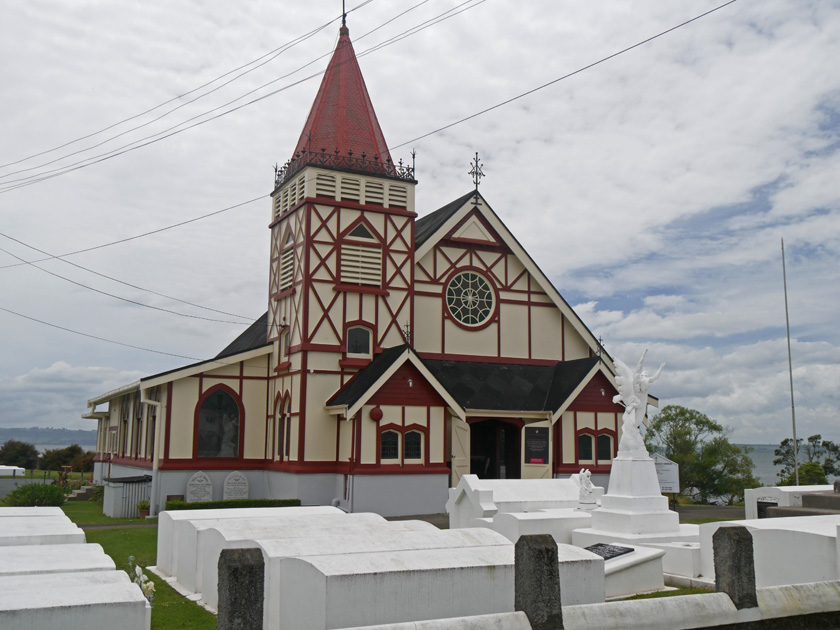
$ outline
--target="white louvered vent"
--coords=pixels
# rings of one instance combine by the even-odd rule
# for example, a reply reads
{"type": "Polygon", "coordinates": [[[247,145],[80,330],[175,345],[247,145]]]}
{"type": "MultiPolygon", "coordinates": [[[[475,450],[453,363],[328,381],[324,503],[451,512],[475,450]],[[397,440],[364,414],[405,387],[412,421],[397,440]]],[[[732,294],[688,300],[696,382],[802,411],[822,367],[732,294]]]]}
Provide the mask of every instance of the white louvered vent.
{"type": "Polygon", "coordinates": [[[293,182],[287,187],[288,197],[288,202],[284,210],[287,211],[296,204],[297,196],[297,182],[293,182]]]}
{"type": "Polygon", "coordinates": [[[281,292],[292,288],[294,277],[294,248],[290,248],[282,252],[280,262],[280,278],[279,289],[281,292]]]}
{"type": "Polygon", "coordinates": [[[389,205],[392,206],[407,207],[407,188],[403,186],[391,185],[389,188],[389,205]]]}
{"type": "Polygon", "coordinates": [[[316,176],[316,196],[323,196],[335,198],[336,194],[336,180],[335,176],[326,174],[318,173],[316,176]]]}
{"type": "Polygon", "coordinates": [[[294,203],[298,203],[302,202],[305,197],[305,177],[303,174],[297,181],[297,197],[294,203]]]}
{"type": "Polygon", "coordinates": [[[381,286],[382,253],[380,248],[346,243],[341,246],[341,282],[345,284],[357,284],[373,286],[381,286]]]}
{"type": "Polygon", "coordinates": [[[341,198],[351,200],[360,201],[361,185],[360,180],[356,178],[342,177],[341,180],[341,198]]]}
{"type": "Polygon", "coordinates": [[[366,181],[365,184],[365,203],[373,203],[383,205],[384,203],[384,185],[382,182],[366,181]]]}
{"type": "Polygon", "coordinates": [[[273,209],[273,214],[275,220],[282,214],[282,195],[277,195],[273,201],[274,208],[273,209]]]}

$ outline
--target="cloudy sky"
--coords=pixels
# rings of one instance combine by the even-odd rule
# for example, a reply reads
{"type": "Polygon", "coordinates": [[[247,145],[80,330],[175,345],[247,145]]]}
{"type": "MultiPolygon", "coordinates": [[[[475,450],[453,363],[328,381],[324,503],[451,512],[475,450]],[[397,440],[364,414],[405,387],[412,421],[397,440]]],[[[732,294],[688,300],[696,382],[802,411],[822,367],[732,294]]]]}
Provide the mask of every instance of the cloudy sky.
{"type": "MultiPolygon", "coordinates": [[[[778,443],[791,428],[780,239],[785,238],[798,433],[840,440],[840,284],[837,280],[840,215],[840,3],[821,0],[741,0],[563,80],[559,79],[724,4],[719,2],[504,0],[350,0],[348,25],[377,114],[395,160],[417,151],[417,207],[422,216],[470,190],[469,161],[478,150],[486,176],[480,190],[612,355],[632,363],[649,347],[648,365],[668,364],[654,391],[663,403],[693,406],[731,427],[739,443],[778,443]],[[418,138],[553,81],[541,90],[422,139],[418,138]]],[[[136,2],[6,2],[0,32],[0,426],[95,427],[80,417],[88,398],[140,377],[213,356],[266,308],[270,203],[274,164],[289,159],[337,38],[339,2],[151,0],[136,2]],[[125,242],[108,244],[187,221],[191,223],[125,242]]]]}

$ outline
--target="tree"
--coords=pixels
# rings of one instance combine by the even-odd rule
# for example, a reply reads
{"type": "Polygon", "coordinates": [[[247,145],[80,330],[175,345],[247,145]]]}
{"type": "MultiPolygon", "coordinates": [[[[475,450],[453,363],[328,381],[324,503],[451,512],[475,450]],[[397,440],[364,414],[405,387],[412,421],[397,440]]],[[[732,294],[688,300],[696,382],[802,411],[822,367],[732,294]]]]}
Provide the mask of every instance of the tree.
{"type": "Polygon", "coordinates": [[[35,446],[28,443],[16,440],[8,440],[0,448],[0,463],[12,466],[18,466],[27,469],[34,469],[37,465],[39,454],[35,446]]]}
{"type": "MultiPolygon", "coordinates": [[[[828,440],[822,440],[821,434],[816,434],[807,438],[807,442],[803,442],[803,438],[797,438],[797,448],[800,464],[814,462],[821,466],[824,476],[833,475],[840,475],[840,445],[828,440]]],[[[783,468],[776,474],[783,480],[793,475],[795,480],[793,440],[789,438],[785,438],[774,452],[777,457],[773,460],[773,464],[783,468]]],[[[805,485],[800,477],[800,483],[805,485]]],[[[779,485],[794,485],[783,483],[779,485]]]]}
{"type": "Polygon", "coordinates": [[[749,455],[750,448],[732,444],[728,439],[729,430],[700,411],[670,404],[663,408],[651,421],[645,436],[645,442],[649,451],[662,454],[679,465],[681,493],[703,502],[721,499],[730,504],[742,499],[744,489],[761,486],[760,481],[751,473],[754,465],[749,455]]]}
{"type": "MultiPolygon", "coordinates": [[[[828,483],[823,467],[818,462],[806,462],[799,467],[799,485],[824,485],[828,483]]],[[[784,478],[779,482],[778,486],[792,486],[796,485],[796,479],[795,472],[791,472],[788,476],[784,478]]]]}
{"type": "Polygon", "coordinates": [[[75,444],[61,449],[48,449],[40,459],[40,468],[44,470],[53,470],[57,471],[62,469],[62,466],[71,466],[75,460],[77,460],[84,456],[84,452],[79,445],[75,444]]]}

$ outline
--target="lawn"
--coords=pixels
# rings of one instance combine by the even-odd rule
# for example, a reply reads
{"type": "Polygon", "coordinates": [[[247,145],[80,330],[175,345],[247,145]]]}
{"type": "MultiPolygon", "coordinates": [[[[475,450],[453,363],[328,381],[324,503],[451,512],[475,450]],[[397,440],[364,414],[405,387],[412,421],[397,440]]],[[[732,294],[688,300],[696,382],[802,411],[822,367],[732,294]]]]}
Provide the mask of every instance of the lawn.
{"type": "MultiPolygon", "coordinates": [[[[134,556],[136,564],[144,568],[156,564],[157,526],[137,528],[91,529],[85,531],[87,543],[99,543],[115,563],[117,568],[129,572],[129,556],[134,556]]],[[[212,630],[216,628],[216,617],[195,603],[184,598],[151,572],[146,573],[155,583],[156,593],[153,600],[151,626],[152,630],[212,630]]],[[[146,519],[114,519],[105,516],[101,513],[102,507],[100,503],[83,501],[81,502],[67,502],[61,507],[72,521],[78,524],[102,524],[157,523],[146,519]]]]}

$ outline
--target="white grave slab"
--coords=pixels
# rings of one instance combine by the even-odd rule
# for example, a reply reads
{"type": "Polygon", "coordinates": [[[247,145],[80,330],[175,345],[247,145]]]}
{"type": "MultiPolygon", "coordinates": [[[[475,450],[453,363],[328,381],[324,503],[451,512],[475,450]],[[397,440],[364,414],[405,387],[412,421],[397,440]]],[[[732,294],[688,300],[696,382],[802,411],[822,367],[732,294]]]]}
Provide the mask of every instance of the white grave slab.
{"type": "Polygon", "coordinates": [[[838,572],[837,529],[840,524],[840,515],[826,515],[759,519],[730,522],[709,523],[700,525],[700,561],[702,577],[713,582],[715,578],[712,540],[713,534],[720,526],[737,525],[746,527],[752,534],[755,563],[756,587],[764,587],[836,580],[840,579],[838,572]]]}
{"type": "Polygon", "coordinates": [[[94,571],[114,571],[116,567],[113,561],[98,544],[66,544],[58,545],[9,546],[0,547],[0,576],[51,573],[64,573],[94,571]]]}
{"type": "Polygon", "coordinates": [[[189,523],[206,520],[283,515],[345,514],[342,510],[329,506],[304,506],[300,507],[251,508],[236,508],[213,510],[189,510],[165,511],[160,513],[158,519],[158,530],[157,553],[155,572],[163,577],[168,577],[174,575],[176,571],[176,559],[175,550],[180,547],[180,535],[188,529],[189,523]]]}
{"type": "Polygon", "coordinates": [[[188,592],[197,593],[201,592],[199,584],[202,574],[203,564],[206,560],[216,566],[218,561],[218,552],[213,559],[202,545],[203,541],[215,538],[215,532],[220,532],[223,536],[233,540],[251,541],[262,538],[300,537],[348,530],[356,525],[374,523],[387,523],[383,517],[370,513],[348,514],[334,514],[295,516],[281,515],[272,517],[229,519],[188,523],[180,537],[179,547],[176,551],[177,556],[175,578],[179,585],[188,592]]]}
{"type": "MultiPolygon", "coordinates": [[[[438,549],[495,546],[512,546],[509,541],[495,532],[477,529],[443,530],[434,529],[413,532],[391,531],[371,533],[306,538],[261,540],[255,541],[262,550],[266,561],[264,628],[279,627],[280,619],[279,599],[281,559],[291,557],[399,551],[422,549],[438,549]]],[[[214,598],[213,609],[217,604],[217,593],[213,593],[214,598]]],[[[400,521],[393,524],[416,521],[400,521]]]]}
{"type": "Polygon", "coordinates": [[[499,513],[492,519],[484,519],[476,522],[476,526],[487,526],[502,534],[514,543],[523,535],[544,534],[551,534],[557,544],[572,544],[572,532],[577,529],[589,527],[591,523],[591,513],[570,509],[560,509],[558,510],[542,510],[533,512],[515,513],[499,513]]]}
{"type": "Polygon", "coordinates": [[[25,473],[25,469],[20,467],[7,465],[0,465],[0,476],[23,476],[25,473]]]}
{"type": "Polygon", "coordinates": [[[607,543],[632,548],[633,552],[610,559],[605,562],[605,594],[607,599],[630,596],[635,594],[656,591],[664,589],[663,560],[665,550],[638,546],[633,546],[618,542],[607,543]]]}
{"type": "Polygon", "coordinates": [[[57,544],[86,543],[86,539],[83,531],[65,516],[61,517],[48,516],[39,518],[21,517],[5,517],[0,522],[0,546],[19,545],[34,545],[57,544]]]}
{"type": "Polygon", "coordinates": [[[223,491],[223,500],[249,499],[249,482],[247,476],[243,473],[239,471],[234,471],[227,476],[224,482],[223,491]]]}
{"type": "MultiPolygon", "coordinates": [[[[580,500],[581,488],[576,474],[567,479],[528,479],[494,480],[480,479],[475,475],[463,475],[460,480],[457,487],[449,489],[449,498],[445,506],[450,518],[450,529],[469,527],[472,519],[494,517],[497,513],[526,512],[548,509],[577,508],[580,500]]],[[[604,493],[603,488],[593,487],[592,497],[596,499],[604,493]]]]}
{"type": "Polygon", "coordinates": [[[212,481],[208,475],[201,470],[191,476],[188,481],[185,495],[185,499],[187,503],[196,502],[213,501],[213,486],[212,481]]]}
{"type": "Polygon", "coordinates": [[[46,516],[59,517],[63,517],[70,520],[60,507],[45,506],[47,507],[0,507],[0,518],[5,517],[41,517],[46,516]]]}
{"type": "Polygon", "coordinates": [[[280,617],[279,627],[300,630],[320,630],[514,611],[514,547],[495,546],[456,549],[404,551],[316,556],[280,559],[280,579],[278,592],[280,617]]]}
{"type": "Polygon", "coordinates": [[[80,630],[94,628],[118,628],[122,630],[150,630],[151,607],[138,588],[123,571],[95,571],[80,573],[64,573],[0,576],[0,628],[7,630],[80,630]]]}
{"type": "Polygon", "coordinates": [[[816,493],[833,492],[833,485],[811,485],[807,486],[788,486],[755,488],[745,490],[745,516],[746,520],[758,519],[757,503],[761,502],[773,504],[782,507],[802,507],[802,495],[816,493]]]}

